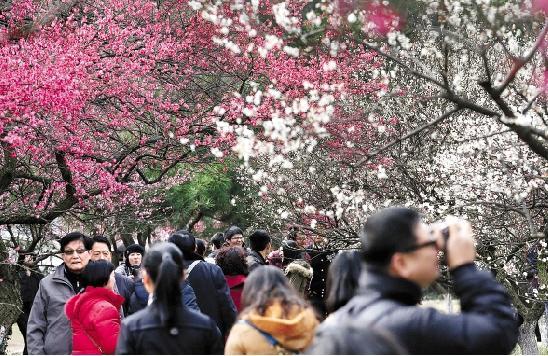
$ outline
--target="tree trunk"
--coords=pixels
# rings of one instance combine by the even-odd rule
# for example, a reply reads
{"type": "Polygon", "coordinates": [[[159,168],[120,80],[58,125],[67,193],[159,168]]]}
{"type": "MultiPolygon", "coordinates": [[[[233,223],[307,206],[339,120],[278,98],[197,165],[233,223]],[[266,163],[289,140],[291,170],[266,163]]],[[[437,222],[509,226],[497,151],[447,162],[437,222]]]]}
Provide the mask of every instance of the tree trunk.
{"type": "Polygon", "coordinates": [[[521,351],[523,355],[538,355],[539,351],[534,330],[535,330],[536,322],[534,321],[529,321],[525,320],[519,329],[518,341],[518,345],[520,346],[521,351]]]}
{"type": "Polygon", "coordinates": [[[201,220],[204,215],[203,211],[200,210],[195,218],[190,221],[189,220],[188,227],[188,231],[191,232],[192,232],[194,226],[201,220]]]}
{"type": "Polygon", "coordinates": [[[143,231],[139,231],[137,234],[137,238],[138,244],[142,246],[142,247],[146,247],[147,239],[150,233],[150,228],[148,227],[143,231]]]}
{"type": "Polygon", "coordinates": [[[110,236],[108,237],[111,243],[113,251],[112,255],[112,259],[111,262],[112,262],[114,266],[118,266],[120,261],[119,260],[118,248],[116,242],[116,240],[114,236],[110,236]]]}
{"type": "Polygon", "coordinates": [[[11,331],[11,327],[16,321],[22,310],[22,306],[19,283],[17,266],[9,263],[9,253],[4,243],[0,239],[0,261],[5,261],[0,264],[0,354],[6,354],[6,349],[11,331]]]}
{"type": "Polygon", "coordinates": [[[133,238],[132,234],[128,233],[121,233],[120,235],[124,245],[126,248],[130,245],[134,244],[135,242],[134,238],[133,238]]]}

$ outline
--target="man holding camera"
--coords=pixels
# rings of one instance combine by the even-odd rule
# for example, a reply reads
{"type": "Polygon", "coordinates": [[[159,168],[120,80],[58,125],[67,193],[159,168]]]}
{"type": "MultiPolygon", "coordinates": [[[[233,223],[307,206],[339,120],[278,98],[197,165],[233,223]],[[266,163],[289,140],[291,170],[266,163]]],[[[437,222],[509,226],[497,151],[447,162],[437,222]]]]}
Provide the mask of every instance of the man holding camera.
{"type": "MultiPolygon", "coordinates": [[[[512,351],[517,341],[518,329],[510,299],[504,288],[487,272],[478,270],[474,263],[476,253],[471,226],[468,222],[455,220],[447,222],[446,230],[441,227],[432,228],[424,224],[416,211],[405,208],[388,208],[376,213],[369,218],[364,226],[361,237],[365,268],[360,283],[360,292],[344,307],[331,316],[326,323],[319,328],[315,337],[316,343],[311,349],[311,353],[329,353],[329,349],[322,340],[335,339],[347,330],[359,330],[364,334],[379,330],[391,336],[386,340],[392,340],[411,354],[459,354],[464,353],[485,354],[506,354],[512,351]],[[427,287],[439,277],[438,251],[443,251],[454,283],[454,290],[461,303],[461,314],[445,314],[435,309],[418,306],[422,297],[422,289],[427,287]]],[[[349,353],[338,348],[337,353],[349,353]]]]}

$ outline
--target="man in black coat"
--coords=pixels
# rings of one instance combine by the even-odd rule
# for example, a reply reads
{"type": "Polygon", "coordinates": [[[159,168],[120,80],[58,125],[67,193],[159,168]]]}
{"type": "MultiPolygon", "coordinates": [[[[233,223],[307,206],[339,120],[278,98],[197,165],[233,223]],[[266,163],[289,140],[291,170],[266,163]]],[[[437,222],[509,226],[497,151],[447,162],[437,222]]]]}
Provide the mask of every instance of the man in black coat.
{"type": "Polygon", "coordinates": [[[220,267],[204,261],[203,257],[195,253],[195,238],[192,234],[185,230],[179,230],[169,237],[168,242],[174,243],[183,253],[185,266],[188,275],[187,280],[190,285],[194,290],[199,307],[202,313],[206,314],[214,320],[219,328],[223,337],[227,336],[237,316],[237,310],[230,295],[230,291],[220,267]]]}
{"type": "Polygon", "coordinates": [[[27,349],[26,334],[28,321],[33,302],[39,288],[39,284],[43,276],[38,270],[34,263],[34,255],[25,255],[22,269],[18,272],[19,278],[22,303],[22,312],[17,320],[17,324],[23,336],[25,346],[23,352],[24,356],[28,354],[27,349]]]}
{"type": "Polygon", "coordinates": [[[372,329],[390,333],[409,354],[462,354],[466,353],[481,354],[506,354],[512,351],[517,341],[518,329],[510,299],[504,288],[487,272],[479,271],[474,264],[476,252],[470,223],[463,221],[450,222],[447,230],[429,228],[423,222],[416,211],[405,208],[387,208],[369,217],[363,229],[361,239],[365,263],[360,293],[319,327],[315,339],[320,340],[334,330],[345,332],[353,327],[365,333],[372,329]],[[421,289],[426,287],[439,277],[438,250],[444,251],[449,269],[454,282],[454,290],[461,303],[461,314],[445,314],[434,309],[417,306],[422,296],[421,289]]]}
{"type": "MultiPolygon", "coordinates": [[[[124,300],[122,317],[128,315],[129,309],[130,299],[135,289],[134,282],[132,279],[117,272],[114,272],[115,279],[114,292],[125,298],[124,300]]],[[[112,263],[111,243],[105,236],[97,235],[92,238],[93,242],[91,253],[91,261],[104,260],[112,263]]]]}
{"type": "Polygon", "coordinates": [[[246,258],[246,262],[248,267],[249,272],[262,265],[267,265],[265,258],[270,253],[271,249],[271,238],[265,230],[255,230],[249,237],[250,246],[250,250],[246,258]]]}

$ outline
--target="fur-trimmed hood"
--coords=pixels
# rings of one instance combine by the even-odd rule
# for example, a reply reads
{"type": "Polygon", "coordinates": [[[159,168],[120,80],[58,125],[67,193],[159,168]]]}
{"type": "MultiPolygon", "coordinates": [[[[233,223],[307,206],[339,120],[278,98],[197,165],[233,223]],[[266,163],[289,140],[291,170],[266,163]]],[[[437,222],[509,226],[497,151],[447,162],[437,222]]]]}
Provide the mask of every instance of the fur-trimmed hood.
{"type": "Polygon", "coordinates": [[[311,279],[313,276],[313,270],[311,266],[306,261],[302,260],[296,260],[287,265],[285,269],[285,274],[288,275],[293,274],[297,274],[307,279],[311,279]]]}

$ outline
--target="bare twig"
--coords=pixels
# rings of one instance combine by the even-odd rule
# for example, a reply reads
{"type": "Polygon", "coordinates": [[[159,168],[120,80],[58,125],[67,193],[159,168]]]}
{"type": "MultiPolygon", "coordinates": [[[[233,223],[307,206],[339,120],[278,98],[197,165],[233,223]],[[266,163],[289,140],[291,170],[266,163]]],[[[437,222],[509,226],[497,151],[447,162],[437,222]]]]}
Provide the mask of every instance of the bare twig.
{"type": "Polygon", "coordinates": [[[544,25],[532,48],[530,50],[526,55],[516,60],[510,71],[501,85],[495,88],[495,92],[500,95],[506,88],[514,79],[519,70],[529,62],[532,58],[541,45],[545,40],[546,35],[548,31],[548,18],[546,18],[544,25]]]}
{"type": "Polygon", "coordinates": [[[386,145],[362,158],[354,167],[358,167],[368,161],[373,157],[383,152],[397,144],[418,134],[426,129],[435,125],[448,118],[462,109],[462,108],[457,106],[457,107],[445,113],[436,119],[417,128],[411,131],[405,135],[397,139],[392,141],[386,145]]]}
{"type": "Polygon", "coordinates": [[[411,68],[402,61],[394,56],[383,51],[379,48],[375,46],[365,43],[363,43],[364,48],[372,50],[378,53],[382,56],[396,63],[404,69],[413,75],[435,84],[440,87],[446,89],[443,83],[434,78],[422,73],[415,70],[411,68]]]}

